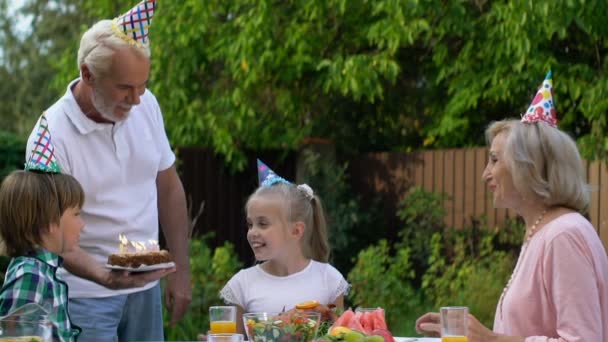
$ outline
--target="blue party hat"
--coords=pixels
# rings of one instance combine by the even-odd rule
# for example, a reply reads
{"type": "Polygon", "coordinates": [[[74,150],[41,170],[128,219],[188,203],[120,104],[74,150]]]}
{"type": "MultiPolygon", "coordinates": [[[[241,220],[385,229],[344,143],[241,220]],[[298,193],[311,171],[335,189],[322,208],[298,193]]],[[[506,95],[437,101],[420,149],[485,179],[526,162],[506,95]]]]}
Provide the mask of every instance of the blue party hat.
{"type": "Polygon", "coordinates": [[[265,164],[257,158],[258,178],[260,187],[268,187],[273,185],[277,183],[281,183],[290,184],[290,182],[279,176],[265,164]]]}

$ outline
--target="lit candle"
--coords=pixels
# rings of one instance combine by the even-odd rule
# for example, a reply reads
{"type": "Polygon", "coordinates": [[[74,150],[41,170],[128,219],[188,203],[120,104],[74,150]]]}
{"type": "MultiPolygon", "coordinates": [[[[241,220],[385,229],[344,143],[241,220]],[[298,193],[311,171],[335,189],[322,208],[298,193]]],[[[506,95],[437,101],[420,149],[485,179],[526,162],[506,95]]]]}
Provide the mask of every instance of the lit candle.
{"type": "Polygon", "coordinates": [[[142,252],[140,251],[145,250],[145,246],[142,246],[141,242],[133,241],[131,241],[132,246],[135,248],[136,252],[142,252]]]}
{"type": "Polygon", "coordinates": [[[125,235],[121,234],[119,234],[119,253],[123,254],[128,252],[128,244],[129,242],[125,235]]]}
{"type": "Polygon", "coordinates": [[[159,251],[159,248],[158,241],[154,240],[148,240],[148,244],[150,248],[150,250],[155,251],[159,251]]]}

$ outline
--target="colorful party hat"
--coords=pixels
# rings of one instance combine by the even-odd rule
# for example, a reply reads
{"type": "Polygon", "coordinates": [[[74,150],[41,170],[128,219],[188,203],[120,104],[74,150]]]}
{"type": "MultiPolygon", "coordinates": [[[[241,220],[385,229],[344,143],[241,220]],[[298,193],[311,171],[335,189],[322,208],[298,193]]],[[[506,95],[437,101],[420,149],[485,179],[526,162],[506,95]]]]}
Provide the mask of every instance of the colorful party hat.
{"type": "Polygon", "coordinates": [[[113,29],[115,34],[132,45],[136,45],[142,47],[149,45],[149,30],[156,7],[156,0],[143,0],[129,11],[113,20],[113,29]]]}
{"type": "Polygon", "coordinates": [[[556,128],[557,124],[557,120],[555,106],[553,98],[553,90],[552,73],[550,69],[527,111],[523,116],[521,122],[533,123],[539,121],[543,121],[556,128]]]}
{"type": "Polygon", "coordinates": [[[277,183],[283,183],[290,184],[290,182],[279,176],[265,164],[257,158],[258,176],[260,187],[266,187],[271,186],[277,183]]]}
{"type": "Polygon", "coordinates": [[[34,142],[31,154],[25,165],[25,170],[27,170],[55,173],[61,173],[60,167],[56,159],[47,120],[45,114],[43,113],[40,119],[38,128],[34,142]]]}

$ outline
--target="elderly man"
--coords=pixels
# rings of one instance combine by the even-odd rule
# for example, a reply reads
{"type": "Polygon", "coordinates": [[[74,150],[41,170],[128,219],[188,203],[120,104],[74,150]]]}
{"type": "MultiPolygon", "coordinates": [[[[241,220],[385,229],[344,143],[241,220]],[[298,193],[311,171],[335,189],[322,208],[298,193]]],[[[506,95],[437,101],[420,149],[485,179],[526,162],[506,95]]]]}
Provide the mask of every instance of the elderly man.
{"type": "MultiPolygon", "coordinates": [[[[148,31],[157,1],[144,0],[127,13],[112,20],[102,20],[91,27],[82,37],[78,54],[80,77],[70,83],[64,96],[46,111],[49,127],[53,131],[56,157],[67,173],[73,175],[83,186],[87,198],[82,211],[87,226],[82,232],[79,249],[64,255],[65,260],[63,277],[69,285],[69,312],[74,323],[83,329],[80,341],[106,341],[163,340],[162,306],[159,279],[168,275],[164,296],[166,306],[171,315],[171,323],[175,324],[186,312],[191,299],[188,247],[188,221],[184,189],[175,169],[175,156],[170,147],[165,131],[161,111],[154,95],[146,89],[150,71],[150,56],[148,31]],[[108,256],[118,251],[120,234],[134,241],[158,240],[159,221],[176,265],[172,268],[140,273],[112,271],[104,267],[108,256]]],[[[33,144],[36,132],[32,131],[28,144],[33,144]]]]}

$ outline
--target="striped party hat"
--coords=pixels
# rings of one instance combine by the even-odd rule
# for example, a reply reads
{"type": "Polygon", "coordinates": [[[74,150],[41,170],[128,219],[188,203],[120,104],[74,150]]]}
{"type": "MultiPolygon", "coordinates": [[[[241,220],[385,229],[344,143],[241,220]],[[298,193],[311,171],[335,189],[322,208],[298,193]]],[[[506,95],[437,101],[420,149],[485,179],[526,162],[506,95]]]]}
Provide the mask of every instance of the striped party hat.
{"type": "Polygon", "coordinates": [[[290,182],[279,176],[264,163],[258,159],[257,160],[258,175],[259,183],[260,187],[268,187],[273,185],[277,183],[283,183],[290,184],[290,182]]]}
{"type": "Polygon", "coordinates": [[[540,121],[543,121],[554,127],[557,127],[557,120],[554,100],[553,99],[553,91],[552,72],[550,69],[531,104],[526,112],[522,117],[522,122],[532,123],[540,121]]]}
{"type": "Polygon", "coordinates": [[[156,0],[143,0],[127,12],[113,20],[113,28],[115,35],[126,41],[130,44],[142,47],[149,46],[149,30],[156,7],[156,0]]]}
{"type": "Polygon", "coordinates": [[[31,154],[25,165],[25,170],[55,173],[61,173],[61,169],[56,159],[55,155],[54,146],[53,146],[47,120],[45,114],[43,113],[40,119],[38,128],[34,142],[31,154]]]}

